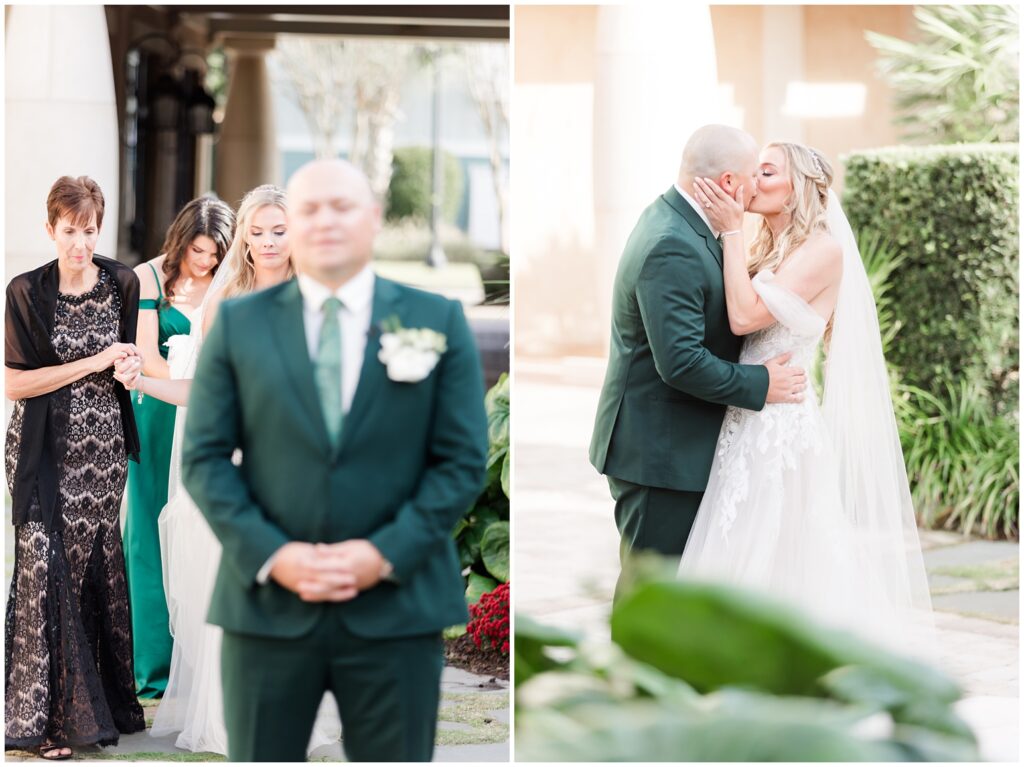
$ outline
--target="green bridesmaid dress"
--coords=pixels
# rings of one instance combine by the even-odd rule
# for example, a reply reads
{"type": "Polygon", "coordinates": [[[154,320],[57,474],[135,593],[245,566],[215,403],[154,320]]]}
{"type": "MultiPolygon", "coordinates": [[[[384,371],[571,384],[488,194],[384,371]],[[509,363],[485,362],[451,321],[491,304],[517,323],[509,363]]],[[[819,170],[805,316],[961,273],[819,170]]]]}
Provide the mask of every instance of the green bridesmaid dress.
{"type": "MultiPolygon", "coordinates": [[[[167,685],[173,639],[169,632],[169,618],[164,591],[157,517],[167,502],[170,460],[177,407],[151,397],[143,397],[141,403],[133,395],[133,405],[141,444],[140,463],[129,462],[127,493],[127,516],[123,535],[134,645],[134,665],[137,690],[141,698],[161,697],[167,685]]],[[[154,267],[150,265],[156,277],[160,298],[139,300],[139,310],[157,310],[159,329],[158,347],[161,356],[167,359],[168,351],[165,343],[171,336],[190,333],[191,322],[181,311],[163,301],[161,280],[154,267]]]]}

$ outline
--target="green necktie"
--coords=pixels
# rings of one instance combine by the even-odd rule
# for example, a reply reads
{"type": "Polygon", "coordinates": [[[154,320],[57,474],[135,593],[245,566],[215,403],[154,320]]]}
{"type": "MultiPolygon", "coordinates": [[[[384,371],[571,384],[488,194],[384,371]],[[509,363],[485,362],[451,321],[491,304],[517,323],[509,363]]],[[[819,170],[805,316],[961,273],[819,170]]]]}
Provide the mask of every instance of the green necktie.
{"type": "Polygon", "coordinates": [[[342,424],[341,361],[341,334],[338,313],[343,303],[337,298],[332,296],[326,299],[323,304],[324,319],[321,327],[315,371],[315,379],[318,390],[323,414],[332,446],[336,448],[339,442],[342,424]]]}

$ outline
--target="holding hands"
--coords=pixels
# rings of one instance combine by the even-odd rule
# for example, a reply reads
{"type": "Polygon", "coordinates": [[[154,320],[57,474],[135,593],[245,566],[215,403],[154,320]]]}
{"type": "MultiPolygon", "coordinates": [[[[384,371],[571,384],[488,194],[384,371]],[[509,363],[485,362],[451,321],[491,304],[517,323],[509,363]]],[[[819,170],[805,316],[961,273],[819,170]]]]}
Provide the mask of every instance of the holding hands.
{"type": "Polygon", "coordinates": [[[143,359],[137,348],[132,345],[116,344],[113,346],[130,346],[134,350],[132,354],[125,354],[114,361],[114,378],[130,391],[138,387],[143,367],[143,359]]]}
{"type": "Polygon", "coordinates": [[[136,357],[140,360],[140,368],[141,366],[141,358],[139,350],[134,344],[126,343],[114,343],[105,349],[92,357],[94,372],[100,372],[112,366],[116,366],[126,360],[136,357]]]}

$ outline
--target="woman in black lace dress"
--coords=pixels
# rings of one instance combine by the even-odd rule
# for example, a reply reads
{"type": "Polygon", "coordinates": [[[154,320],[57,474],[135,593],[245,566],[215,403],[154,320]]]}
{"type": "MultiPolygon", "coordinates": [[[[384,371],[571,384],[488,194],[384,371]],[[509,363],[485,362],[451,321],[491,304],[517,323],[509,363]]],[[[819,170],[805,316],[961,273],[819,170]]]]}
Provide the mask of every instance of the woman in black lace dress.
{"type": "Polygon", "coordinates": [[[132,640],[119,519],[128,456],[137,459],[138,439],[128,393],[112,376],[113,363],[138,353],[133,344],[137,321],[139,285],[131,268],[93,254],[104,211],[103,193],[92,179],[63,177],[53,185],[47,200],[48,232],[56,244],[57,260],[14,278],[7,288],[5,382],[8,399],[16,400],[7,435],[5,458],[16,533],[16,557],[6,616],[5,748],[36,749],[46,759],[67,759],[73,746],[117,744],[119,734],[144,730],[144,716],[134,692],[132,640]]]}

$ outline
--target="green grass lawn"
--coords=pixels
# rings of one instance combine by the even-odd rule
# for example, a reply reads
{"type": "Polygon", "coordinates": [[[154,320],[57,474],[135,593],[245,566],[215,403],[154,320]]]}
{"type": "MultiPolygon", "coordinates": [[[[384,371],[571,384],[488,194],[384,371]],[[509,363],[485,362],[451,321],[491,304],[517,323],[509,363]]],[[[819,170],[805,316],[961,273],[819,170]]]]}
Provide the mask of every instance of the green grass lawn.
{"type": "Polygon", "coordinates": [[[1017,559],[1008,559],[1000,561],[988,562],[972,565],[963,565],[942,567],[931,570],[933,574],[951,578],[960,579],[960,582],[946,585],[933,589],[933,594],[942,594],[972,591],[1005,591],[1019,588],[1019,568],[1017,559]]]}

